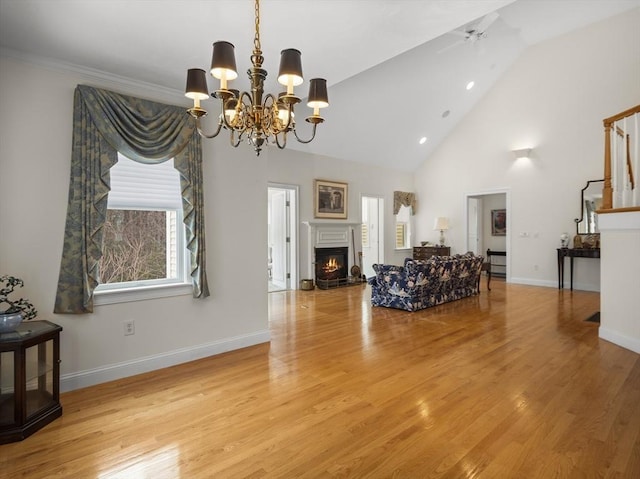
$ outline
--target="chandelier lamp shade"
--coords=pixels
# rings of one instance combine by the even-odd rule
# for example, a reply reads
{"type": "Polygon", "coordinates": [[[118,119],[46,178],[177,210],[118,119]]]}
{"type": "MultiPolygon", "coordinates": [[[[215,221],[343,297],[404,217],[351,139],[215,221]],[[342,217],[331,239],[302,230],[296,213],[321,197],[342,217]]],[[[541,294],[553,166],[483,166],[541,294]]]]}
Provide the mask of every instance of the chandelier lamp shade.
{"type": "Polygon", "coordinates": [[[303,84],[301,52],[295,49],[282,49],[277,80],[286,90],[275,95],[264,92],[264,82],[268,73],[262,66],[264,59],[262,55],[260,40],[260,21],[259,0],[255,0],[255,28],[254,47],[251,57],[252,67],[247,70],[251,86],[251,93],[228,88],[229,82],[238,77],[235,58],[234,45],[225,41],[214,42],[210,74],[219,81],[219,88],[210,94],[220,102],[220,111],[216,129],[211,135],[202,131],[200,119],[208,113],[199,102],[209,99],[206,74],[203,69],[195,68],[188,70],[185,96],[193,100],[193,107],[186,110],[195,120],[199,134],[206,138],[215,138],[224,130],[230,131],[230,144],[236,148],[243,140],[247,140],[254,148],[258,156],[263,147],[270,142],[275,144],[281,149],[286,148],[287,134],[292,133],[300,143],[310,143],[315,137],[317,125],[325,121],[320,115],[320,109],[329,106],[326,79],[316,78],[310,80],[307,106],[313,109],[313,114],[305,119],[313,126],[310,139],[299,138],[296,127],[294,106],[302,100],[294,93],[294,87],[303,84]]]}

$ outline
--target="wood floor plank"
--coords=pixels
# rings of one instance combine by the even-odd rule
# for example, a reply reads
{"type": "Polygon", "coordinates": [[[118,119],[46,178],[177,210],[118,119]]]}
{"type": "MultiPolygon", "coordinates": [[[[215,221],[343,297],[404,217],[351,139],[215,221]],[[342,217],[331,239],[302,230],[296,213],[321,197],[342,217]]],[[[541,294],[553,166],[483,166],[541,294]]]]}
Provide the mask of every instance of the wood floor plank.
{"type": "Polygon", "coordinates": [[[142,375],[63,394],[64,415],[23,442],[0,446],[0,476],[10,478],[234,478],[566,478],[603,477],[637,479],[640,475],[640,356],[598,338],[598,324],[583,321],[599,309],[599,294],[494,282],[491,292],[414,313],[369,306],[370,290],[366,286],[269,294],[271,342],[142,375]]]}

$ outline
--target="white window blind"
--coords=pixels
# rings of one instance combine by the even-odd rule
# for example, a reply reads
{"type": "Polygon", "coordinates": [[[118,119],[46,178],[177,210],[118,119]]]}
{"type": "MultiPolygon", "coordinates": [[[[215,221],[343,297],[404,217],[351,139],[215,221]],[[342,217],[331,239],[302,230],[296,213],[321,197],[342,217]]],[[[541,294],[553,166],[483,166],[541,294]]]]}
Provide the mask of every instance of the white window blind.
{"type": "Polygon", "coordinates": [[[137,162],[118,154],[118,162],[110,169],[111,181],[111,190],[108,197],[108,209],[172,209],[181,210],[182,206],[179,172],[173,167],[173,159],[157,164],[145,164],[137,162]]]}
{"type": "Polygon", "coordinates": [[[407,247],[406,235],[407,227],[407,223],[396,223],[396,249],[401,249],[407,247]]]}

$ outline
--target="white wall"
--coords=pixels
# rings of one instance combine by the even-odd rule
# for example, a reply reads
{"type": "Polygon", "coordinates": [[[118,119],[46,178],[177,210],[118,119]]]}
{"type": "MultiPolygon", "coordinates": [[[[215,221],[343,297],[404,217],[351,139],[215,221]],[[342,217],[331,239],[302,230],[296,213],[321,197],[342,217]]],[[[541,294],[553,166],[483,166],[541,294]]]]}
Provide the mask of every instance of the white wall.
{"type": "Polygon", "coordinates": [[[211,297],[199,301],[186,296],[95,307],[93,315],[53,315],[53,311],[62,247],[67,202],[72,132],[73,91],[79,82],[155,100],[182,105],[181,95],[135,85],[116,79],[90,77],[82,73],[63,72],[2,57],[0,65],[0,273],[21,277],[26,284],[22,295],[32,300],[39,312],[38,319],[46,319],[61,325],[62,389],[71,389],[269,340],[265,273],[266,253],[266,163],[247,148],[231,149],[225,140],[205,140],[203,150],[208,272],[211,297]],[[124,337],[122,322],[135,319],[135,335],[124,337]]]}
{"type": "MultiPolygon", "coordinates": [[[[557,249],[561,232],[576,233],[573,219],[580,216],[580,191],[588,180],[602,178],[604,142],[602,119],[638,104],[640,96],[640,9],[632,11],[529,48],[416,173],[416,190],[423,205],[418,214],[418,238],[435,237],[429,227],[436,216],[448,216],[457,227],[448,230],[447,236],[454,252],[461,252],[465,246],[464,210],[466,193],[510,189],[509,227],[511,280],[515,282],[552,286],[557,286],[557,249]],[[533,158],[514,161],[511,150],[533,147],[533,158]],[[529,237],[519,237],[526,232],[529,237]]],[[[579,258],[575,263],[574,288],[599,291],[599,261],[579,258]]]]}
{"type": "Polygon", "coordinates": [[[640,282],[640,212],[625,212],[600,215],[599,222],[601,233],[601,254],[603,259],[601,301],[601,320],[599,332],[600,337],[640,354],[640,282]]]}

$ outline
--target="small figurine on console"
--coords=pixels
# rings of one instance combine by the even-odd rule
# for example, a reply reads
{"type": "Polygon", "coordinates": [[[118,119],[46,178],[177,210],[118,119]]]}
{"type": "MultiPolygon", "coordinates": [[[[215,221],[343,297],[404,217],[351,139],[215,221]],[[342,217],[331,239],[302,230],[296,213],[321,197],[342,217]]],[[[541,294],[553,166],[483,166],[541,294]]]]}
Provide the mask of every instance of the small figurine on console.
{"type": "Polygon", "coordinates": [[[569,242],[569,237],[567,233],[562,233],[560,237],[561,243],[561,248],[568,248],[569,242]]]}

